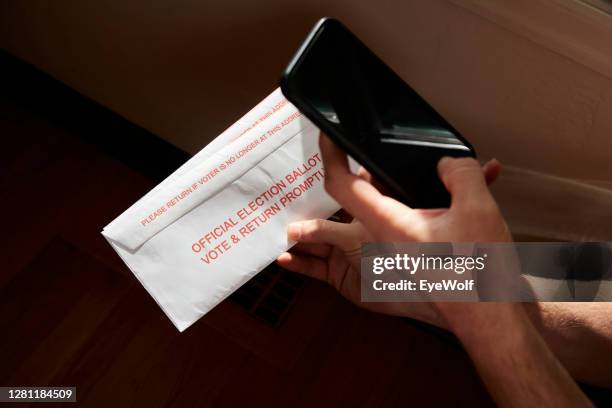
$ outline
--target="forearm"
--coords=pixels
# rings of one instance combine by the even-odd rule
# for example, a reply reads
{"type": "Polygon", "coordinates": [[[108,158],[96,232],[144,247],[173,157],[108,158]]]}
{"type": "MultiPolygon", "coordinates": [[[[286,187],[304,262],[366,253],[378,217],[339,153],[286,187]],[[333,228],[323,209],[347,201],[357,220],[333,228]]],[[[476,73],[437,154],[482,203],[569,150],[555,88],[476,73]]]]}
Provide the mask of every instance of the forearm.
{"type": "Polygon", "coordinates": [[[490,303],[475,304],[456,304],[444,310],[448,305],[442,305],[441,312],[470,355],[481,377],[497,403],[503,406],[589,406],[590,403],[541,338],[520,304],[490,303]]]}
{"type": "MultiPolygon", "coordinates": [[[[548,346],[573,377],[577,380],[599,386],[612,387],[612,319],[612,302],[587,303],[567,302],[557,303],[553,302],[523,303],[529,318],[548,346]]],[[[413,306],[405,313],[409,317],[416,318],[445,329],[451,330],[447,323],[438,316],[424,316],[413,306]]]]}
{"type": "Polygon", "coordinates": [[[589,383],[602,386],[612,386],[612,321],[612,303],[554,303],[536,303],[524,304],[525,308],[530,319],[549,347],[574,378],[589,383]]]}

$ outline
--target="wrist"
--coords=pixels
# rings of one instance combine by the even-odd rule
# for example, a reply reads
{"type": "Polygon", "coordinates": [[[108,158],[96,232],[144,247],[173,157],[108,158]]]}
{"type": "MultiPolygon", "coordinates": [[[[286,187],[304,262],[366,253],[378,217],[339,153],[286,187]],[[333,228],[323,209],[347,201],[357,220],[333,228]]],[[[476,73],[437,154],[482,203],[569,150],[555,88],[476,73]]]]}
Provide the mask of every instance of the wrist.
{"type": "Polygon", "coordinates": [[[475,342],[481,344],[483,340],[488,341],[505,338],[513,334],[520,334],[522,328],[530,323],[521,303],[490,302],[465,302],[447,303],[443,302],[435,304],[442,319],[446,322],[446,326],[457,336],[466,347],[470,344],[475,342]]]}

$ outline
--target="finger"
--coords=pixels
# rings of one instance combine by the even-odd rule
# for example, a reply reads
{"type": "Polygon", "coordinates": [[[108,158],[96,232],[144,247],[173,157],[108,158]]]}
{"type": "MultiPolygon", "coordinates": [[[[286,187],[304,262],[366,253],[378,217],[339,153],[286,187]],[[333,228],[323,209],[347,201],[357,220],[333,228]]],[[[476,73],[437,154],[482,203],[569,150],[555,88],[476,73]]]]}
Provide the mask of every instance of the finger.
{"type": "Polygon", "coordinates": [[[483,201],[491,198],[481,167],[475,159],[471,158],[457,158],[443,157],[438,164],[438,172],[441,179],[452,198],[451,207],[465,206],[471,204],[477,204],[483,201]]]}
{"type": "Polygon", "coordinates": [[[286,252],[277,257],[277,264],[290,271],[300,273],[323,281],[327,281],[327,263],[322,259],[312,256],[287,252],[286,252]]]}
{"type": "Polygon", "coordinates": [[[362,232],[359,225],[354,223],[348,224],[319,219],[305,221],[292,223],[288,227],[288,239],[302,243],[317,244],[326,244],[336,246],[345,251],[352,251],[361,246],[362,232]]]}
{"type": "Polygon", "coordinates": [[[380,225],[387,225],[394,220],[399,212],[406,216],[405,212],[411,210],[406,206],[381,194],[373,185],[350,172],[346,154],[329,140],[325,135],[320,134],[320,147],[325,169],[325,187],[327,192],[344,208],[356,218],[363,222],[369,229],[376,231],[380,225]]]}
{"type": "Polygon", "coordinates": [[[487,185],[492,185],[496,181],[500,174],[502,169],[501,163],[497,159],[493,158],[487,162],[482,166],[482,169],[487,185]]]}
{"type": "Polygon", "coordinates": [[[328,257],[332,249],[332,246],[327,244],[309,243],[303,242],[299,242],[291,248],[291,251],[316,256],[322,258],[328,257]]]}

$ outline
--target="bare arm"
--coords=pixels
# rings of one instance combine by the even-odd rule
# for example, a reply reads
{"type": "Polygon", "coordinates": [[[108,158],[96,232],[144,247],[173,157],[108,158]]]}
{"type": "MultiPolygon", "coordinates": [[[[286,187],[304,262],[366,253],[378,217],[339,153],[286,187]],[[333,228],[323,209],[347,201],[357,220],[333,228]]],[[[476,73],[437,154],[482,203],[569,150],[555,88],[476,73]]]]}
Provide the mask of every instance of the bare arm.
{"type": "Polygon", "coordinates": [[[568,370],[573,377],[581,381],[600,386],[608,387],[612,386],[612,303],[580,303],[574,302],[556,303],[525,304],[525,308],[531,321],[552,351],[568,370]]]}
{"type": "Polygon", "coordinates": [[[522,305],[509,303],[453,304],[439,304],[440,312],[465,347],[485,384],[498,404],[502,406],[547,406],[562,407],[591,406],[590,402],[577,386],[568,373],[555,357],[530,321],[522,305]]]}
{"type": "MultiPolygon", "coordinates": [[[[421,316],[433,323],[448,327],[455,332],[472,358],[483,380],[498,403],[503,405],[590,406],[589,402],[547,345],[543,337],[551,343],[551,347],[573,371],[587,373],[589,360],[571,363],[574,358],[585,358],[581,351],[563,349],[572,346],[584,333],[561,329],[566,310],[545,306],[499,303],[430,303],[412,304],[389,302],[360,303],[358,249],[360,243],[369,241],[468,242],[511,242],[511,236],[498,208],[487,187],[491,166],[483,170],[474,159],[448,159],[440,161],[438,168],[442,180],[452,197],[450,209],[415,210],[381,193],[364,177],[355,176],[349,170],[346,155],[323,136],[320,144],[326,171],[325,188],[355,218],[352,224],[343,224],[320,219],[294,224],[288,228],[289,238],[301,243],[290,252],[280,256],[278,262],[288,269],[325,280],[354,302],[383,313],[412,317],[421,316]],[[561,333],[561,340],[554,339],[561,333]]],[[[585,319],[582,327],[592,329],[593,319],[585,319]]],[[[597,343],[604,349],[607,342],[597,343]]]]}

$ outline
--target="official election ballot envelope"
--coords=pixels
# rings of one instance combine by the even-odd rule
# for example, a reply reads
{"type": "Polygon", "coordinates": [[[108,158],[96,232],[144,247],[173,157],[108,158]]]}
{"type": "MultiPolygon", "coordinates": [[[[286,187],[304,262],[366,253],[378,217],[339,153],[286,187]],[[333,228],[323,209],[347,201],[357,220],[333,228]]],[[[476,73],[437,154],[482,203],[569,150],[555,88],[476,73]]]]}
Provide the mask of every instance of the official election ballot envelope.
{"type": "Polygon", "coordinates": [[[314,218],[327,218],[340,208],[325,192],[323,186],[324,171],[318,146],[318,129],[284,98],[278,88],[243,117],[172,174],[103,229],[103,235],[179,330],[184,330],[279,256],[294,243],[287,241],[286,228],[290,222],[314,218]]]}

